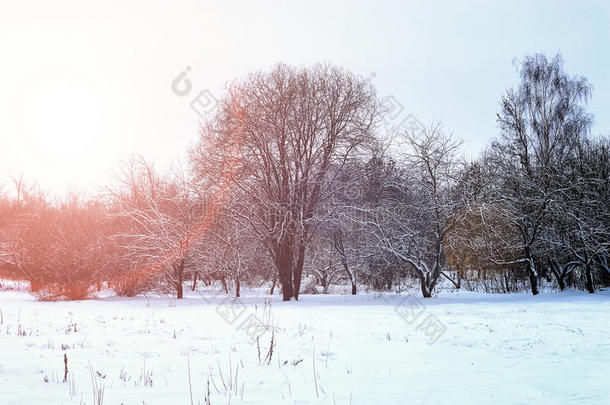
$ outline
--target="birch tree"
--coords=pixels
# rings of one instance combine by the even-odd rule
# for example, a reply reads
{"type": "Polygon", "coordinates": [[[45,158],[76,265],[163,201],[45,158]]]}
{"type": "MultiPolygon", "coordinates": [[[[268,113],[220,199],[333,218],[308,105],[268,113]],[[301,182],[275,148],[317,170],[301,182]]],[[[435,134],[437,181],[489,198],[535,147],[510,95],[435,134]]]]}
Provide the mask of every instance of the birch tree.
{"type": "Polygon", "coordinates": [[[538,270],[536,264],[536,253],[541,247],[541,236],[549,211],[549,205],[565,185],[559,183],[560,174],[567,160],[582,137],[589,132],[593,118],[583,108],[590,96],[591,86],[584,77],[569,77],[563,70],[563,61],[559,55],[549,60],[543,54],[525,57],[521,65],[521,82],[518,88],[508,90],[502,99],[498,121],[501,131],[501,138],[493,143],[490,152],[492,164],[501,180],[496,197],[496,203],[501,204],[520,236],[519,246],[522,253],[518,262],[526,265],[533,295],[538,294],[538,270]]]}

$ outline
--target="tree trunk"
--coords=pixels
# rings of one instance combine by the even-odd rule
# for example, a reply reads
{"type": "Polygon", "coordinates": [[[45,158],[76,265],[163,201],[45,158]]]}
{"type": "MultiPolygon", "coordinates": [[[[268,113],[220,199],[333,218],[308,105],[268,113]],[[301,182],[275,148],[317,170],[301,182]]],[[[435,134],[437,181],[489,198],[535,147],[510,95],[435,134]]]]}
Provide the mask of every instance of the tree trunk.
{"type": "Polygon", "coordinates": [[[537,283],[537,279],[536,274],[532,271],[531,270],[528,272],[530,284],[531,286],[531,290],[533,295],[537,295],[539,293],[537,283]]]}
{"type": "Polygon", "coordinates": [[[176,298],[178,299],[182,299],[183,297],[183,286],[181,282],[177,282],[176,285],[176,298]]]}
{"type": "Polygon", "coordinates": [[[560,271],[558,264],[551,261],[549,264],[551,271],[555,277],[561,292],[562,291],[565,290],[565,279],[566,273],[563,267],[560,271]]]}
{"type": "Polygon", "coordinates": [[[560,291],[564,291],[566,287],[565,282],[565,275],[560,275],[557,279],[558,284],[560,289],[560,291]]]}
{"type": "Polygon", "coordinates": [[[239,275],[236,275],[235,278],[235,297],[238,298],[240,297],[240,284],[239,275]]]}
{"type": "Polygon", "coordinates": [[[30,288],[31,292],[36,292],[40,291],[41,287],[41,283],[37,280],[30,279],[30,288]]]}
{"type": "Polygon", "coordinates": [[[183,260],[179,263],[178,263],[174,269],[176,278],[176,295],[177,299],[182,299],[183,297],[183,293],[184,271],[184,260],[183,260]]]}
{"type": "Polygon", "coordinates": [[[287,241],[285,241],[278,246],[277,253],[275,260],[276,267],[278,271],[279,280],[282,287],[282,291],[283,301],[290,301],[293,296],[293,282],[292,273],[293,253],[287,241]]]}
{"type": "Polygon", "coordinates": [[[354,274],[350,271],[345,255],[341,254],[341,261],[345,271],[348,275],[349,276],[352,288],[351,294],[356,296],[357,291],[354,274]]]}
{"type": "Polygon", "coordinates": [[[525,247],[525,258],[527,259],[528,269],[528,274],[531,287],[532,294],[536,296],[539,292],[538,289],[537,278],[537,274],[535,268],[535,264],[530,251],[529,247],[525,247]]]}
{"type": "Polygon", "coordinates": [[[301,242],[299,249],[297,261],[296,265],[293,271],[293,295],[296,301],[299,295],[303,269],[304,265],[305,249],[305,244],[301,242]]]}
{"type": "Polygon", "coordinates": [[[228,294],[229,292],[226,281],[224,277],[221,277],[220,281],[221,281],[223,288],[225,292],[226,293],[228,294]]]}
{"type": "Polygon", "coordinates": [[[270,290],[270,293],[268,294],[273,295],[274,293],[274,291],[276,286],[277,280],[277,276],[274,276],[270,290]]]}
{"type": "Polygon", "coordinates": [[[588,262],[585,266],[586,287],[586,288],[589,293],[594,293],[594,288],[591,270],[591,266],[588,262]]]}
{"type": "Polygon", "coordinates": [[[285,277],[280,277],[280,281],[282,284],[282,300],[285,301],[290,301],[293,296],[292,280],[289,274],[287,274],[283,276],[285,277]]]}
{"type": "Polygon", "coordinates": [[[192,291],[195,291],[197,283],[197,279],[198,273],[196,272],[193,273],[193,279],[192,277],[193,282],[192,287],[192,291]]]}
{"type": "Polygon", "coordinates": [[[431,297],[431,293],[428,288],[426,284],[426,280],[424,278],[420,278],[420,282],[422,294],[424,298],[429,298],[431,297]]]}

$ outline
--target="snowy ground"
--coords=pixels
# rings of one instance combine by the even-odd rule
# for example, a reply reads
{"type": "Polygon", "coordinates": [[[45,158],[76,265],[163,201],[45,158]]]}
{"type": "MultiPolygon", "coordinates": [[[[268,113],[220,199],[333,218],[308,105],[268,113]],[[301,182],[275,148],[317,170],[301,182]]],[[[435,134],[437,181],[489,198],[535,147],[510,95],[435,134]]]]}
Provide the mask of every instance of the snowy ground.
{"type": "Polygon", "coordinates": [[[610,404],[610,291],[592,295],[576,292],[541,294],[487,295],[467,293],[446,293],[428,300],[403,296],[302,296],[301,301],[286,303],[250,292],[236,305],[222,296],[209,298],[209,292],[197,292],[180,301],[163,297],[126,299],[110,297],[78,302],[37,302],[25,292],[0,290],[0,404],[93,404],[93,383],[103,388],[103,404],[191,404],[205,403],[209,384],[210,404],[444,404],[448,403],[483,404],[554,404],[561,403],[610,404]],[[65,353],[68,360],[68,380],[63,383],[65,353]],[[272,358],[268,361],[270,343],[273,338],[272,358]]]}

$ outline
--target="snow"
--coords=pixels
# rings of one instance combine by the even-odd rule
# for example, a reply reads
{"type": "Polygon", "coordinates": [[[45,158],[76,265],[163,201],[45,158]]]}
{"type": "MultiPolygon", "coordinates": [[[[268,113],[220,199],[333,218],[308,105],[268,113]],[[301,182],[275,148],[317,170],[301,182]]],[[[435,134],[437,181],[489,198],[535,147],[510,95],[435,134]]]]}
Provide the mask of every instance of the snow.
{"type": "Polygon", "coordinates": [[[240,305],[231,306],[232,298],[200,290],[179,301],[169,297],[121,298],[110,296],[79,302],[38,302],[24,291],[4,290],[0,292],[0,404],[93,404],[93,382],[103,385],[105,404],[191,404],[190,389],[195,403],[204,404],[209,378],[211,404],[443,404],[447,403],[492,404],[534,403],[539,404],[610,404],[608,377],[610,370],[610,290],[591,295],[579,292],[495,295],[448,291],[426,301],[414,295],[302,295],[299,302],[283,303],[277,295],[271,298],[260,291],[245,291],[240,305]],[[68,357],[68,381],[63,384],[64,354],[68,357]],[[272,336],[274,344],[271,362],[266,361],[272,336]],[[246,319],[260,327],[247,328],[246,319]],[[260,365],[256,337],[260,347],[260,365]]]}

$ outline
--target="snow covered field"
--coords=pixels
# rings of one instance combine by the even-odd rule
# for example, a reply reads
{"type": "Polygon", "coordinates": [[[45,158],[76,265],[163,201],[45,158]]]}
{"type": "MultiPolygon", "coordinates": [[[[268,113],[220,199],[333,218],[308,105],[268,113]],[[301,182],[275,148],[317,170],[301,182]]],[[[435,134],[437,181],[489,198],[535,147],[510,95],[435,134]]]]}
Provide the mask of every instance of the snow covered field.
{"type": "Polygon", "coordinates": [[[505,404],[610,403],[610,291],[592,295],[576,292],[539,294],[487,295],[468,293],[446,293],[429,300],[395,295],[321,296],[304,295],[299,302],[285,303],[247,290],[239,305],[224,296],[211,297],[209,292],[197,292],[180,301],[163,297],[118,298],[109,297],[77,302],[38,302],[25,292],[0,290],[0,404],[93,404],[93,383],[98,385],[105,404],[191,404],[205,403],[207,396],[212,404],[439,404],[456,403],[505,404]],[[68,379],[64,384],[64,353],[68,361],[68,379]]]}

